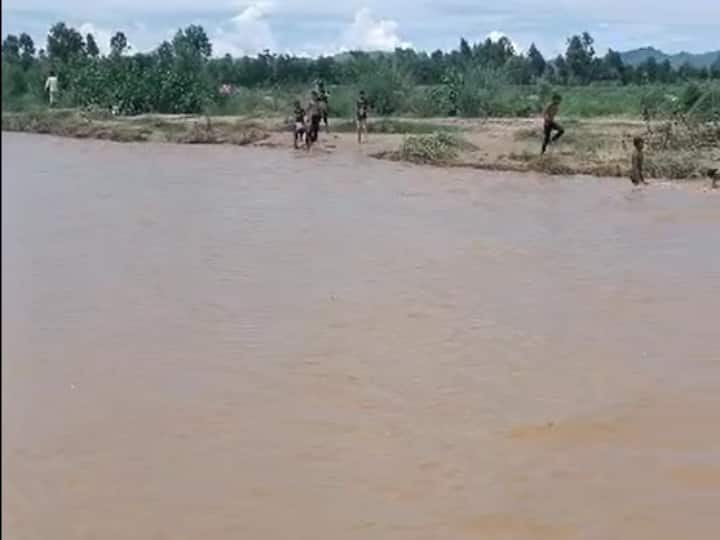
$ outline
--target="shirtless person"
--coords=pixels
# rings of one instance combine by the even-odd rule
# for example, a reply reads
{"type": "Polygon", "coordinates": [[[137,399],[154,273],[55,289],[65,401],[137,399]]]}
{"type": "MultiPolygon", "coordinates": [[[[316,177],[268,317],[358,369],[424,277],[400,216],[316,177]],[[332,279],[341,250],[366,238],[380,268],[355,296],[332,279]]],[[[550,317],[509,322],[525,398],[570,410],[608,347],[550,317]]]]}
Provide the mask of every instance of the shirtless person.
{"type": "Polygon", "coordinates": [[[356,103],[356,115],[357,129],[358,143],[360,144],[363,142],[362,135],[365,134],[365,141],[367,141],[368,128],[367,127],[368,110],[369,106],[364,90],[360,90],[359,98],[356,103]]]}
{"type": "Polygon", "coordinates": [[[307,131],[305,120],[305,110],[303,109],[299,100],[295,102],[294,114],[295,121],[294,134],[294,148],[298,150],[300,141],[301,143],[306,135],[307,131]]]}
{"type": "Polygon", "coordinates": [[[311,95],[311,99],[307,107],[306,112],[310,125],[306,137],[307,148],[310,148],[317,140],[320,127],[321,116],[321,112],[319,104],[319,97],[317,91],[312,91],[311,95]]]}
{"type": "Polygon", "coordinates": [[[635,149],[632,155],[631,166],[631,173],[630,177],[633,184],[636,185],[642,184],[646,185],[649,183],[645,180],[643,171],[644,159],[643,148],[644,150],[644,139],[641,137],[635,137],[633,140],[633,144],[635,149]]]}
{"type": "Polygon", "coordinates": [[[544,109],[544,139],[541,153],[544,154],[549,144],[556,141],[564,134],[564,130],[560,125],[556,123],[555,118],[558,113],[562,99],[560,95],[554,93],[551,103],[544,109]],[[557,132],[553,135],[553,131],[557,132]]]}
{"type": "Polygon", "coordinates": [[[318,81],[318,87],[317,91],[318,95],[318,101],[320,109],[321,119],[325,126],[327,134],[329,132],[328,117],[328,109],[329,93],[326,91],[325,86],[323,81],[318,81]]]}

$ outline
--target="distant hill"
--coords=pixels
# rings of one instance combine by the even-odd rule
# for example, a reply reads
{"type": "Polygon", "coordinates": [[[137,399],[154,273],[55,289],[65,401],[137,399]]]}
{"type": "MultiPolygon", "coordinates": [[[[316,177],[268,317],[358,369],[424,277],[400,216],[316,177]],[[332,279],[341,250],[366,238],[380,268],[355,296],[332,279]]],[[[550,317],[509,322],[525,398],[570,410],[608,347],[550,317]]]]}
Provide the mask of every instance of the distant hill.
{"type": "Polygon", "coordinates": [[[673,67],[677,68],[686,63],[686,62],[697,68],[710,67],[714,62],[720,58],[720,50],[697,54],[683,52],[671,55],[663,52],[652,47],[646,47],[620,53],[623,61],[626,64],[636,66],[645,62],[652,56],[660,63],[668,59],[673,67]]]}

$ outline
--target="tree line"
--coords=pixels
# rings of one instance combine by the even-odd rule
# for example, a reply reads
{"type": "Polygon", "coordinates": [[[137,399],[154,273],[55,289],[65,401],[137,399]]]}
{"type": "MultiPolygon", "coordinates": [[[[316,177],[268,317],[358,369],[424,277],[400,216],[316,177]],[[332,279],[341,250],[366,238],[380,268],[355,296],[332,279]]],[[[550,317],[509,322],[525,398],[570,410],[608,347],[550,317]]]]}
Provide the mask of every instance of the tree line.
{"type": "Polygon", "coordinates": [[[162,42],[154,51],[132,53],[124,32],[118,32],[110,39],[108,55],[102,55],[93,34],[84,35],[60,21],[50,28],[44,49],[38,50],[29,34],[9,35],[2,41],[3,108],[20,98],[41,97],[45,77],[51,72],[58,74],[64,104],[75,106],[113,107],[126,115],[147,112],[178,113],[199,112],[223,96],[219,89],[225,84],[250,88],[310,84],[319,78],[330,84],[354,85],[371,84],[378,78],[399,78],[417,85],[444,85],[452,90],[462,80],[477,80],[477,72],[490,73],[509,84],[587,85],[600,82],[621,85],[720,79],[720,59],[709,68],[696,68],[689,64],[674,68],[669,61],[658,62],[652,57],[639,66],[626,65],[618,52],[611,50],[602,57],[596,54],[593,38],[587,32],[569,37],[565,53],[547,60],[533,43],[526,52],[516,51],[508,38],[470,43],[463,38],[456,49],[449,51],[420,52],[412,49],[397,49],[389,53],[350,52],[343,55],[306,58],[266,51],[252,57],[212,57],[212,44],[202,26],[192,25],[178,31],[172,40],[162,42]]]}

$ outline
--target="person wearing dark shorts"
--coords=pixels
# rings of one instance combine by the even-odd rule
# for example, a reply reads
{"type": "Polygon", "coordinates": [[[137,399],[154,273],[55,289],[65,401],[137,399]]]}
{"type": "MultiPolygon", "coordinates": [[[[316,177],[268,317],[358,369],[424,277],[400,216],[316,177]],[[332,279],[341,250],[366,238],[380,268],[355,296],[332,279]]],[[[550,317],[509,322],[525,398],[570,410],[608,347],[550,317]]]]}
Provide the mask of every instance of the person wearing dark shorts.
{"type": "Polygon", "coordinates": [[[365,140],[367,140],[367,135],[368,131],[367,124],[368,112],[369,104],[365,94],[364,90],[360,90],[359,98],[356,103],[356,112],[357,134],[359,144],[363,143],[363,132],[365,136],[365,140]]]}
{"type": "Polygon", "coordinates": [[[564,134],[564,129],[555,120],[555,118],[558,113],[562,99],[560,95],[554,94],[551,103],[545,108],[544,115],[544,136],[541,154],[545,153],[549,144],[556,141],[564,134]]]}
{"type": "Polygon", "coordinates": [[[648,184],[644,176],[644,139],[638,136],[633,138],[633,145],[635,149],[633,152],[631,160],[631,171],[630,178],[633,185],[648,184]]]}
{"type": "Polygon", "coordinates": [[[318,93],[318,102],[320,110],[321,120],[324,124],[327,132],[329,133],[328,117],[329,99],[329,94],[326,89],[323,81],[319,81],[317,93],[318,93]]]}
{"type": "Polygon", "coordinates": [[[299,143],[303,142],[303,138],[305,137],[307,130],[305,122],[305,111],[302,107],[299,100],[295,102],[294,115],[295,122],[294,129],[294,148],[297,149],[299,148],[299,143]]]}
{"type": "Polygon", "coordinates": [[[318,95],[316,91],[311,92],[311,99],[306,111],[310,122],[308,133],[306,139],[308,148],[317,141],[320,127],[321,117],[321,112],[318,99],[318,95]]]}

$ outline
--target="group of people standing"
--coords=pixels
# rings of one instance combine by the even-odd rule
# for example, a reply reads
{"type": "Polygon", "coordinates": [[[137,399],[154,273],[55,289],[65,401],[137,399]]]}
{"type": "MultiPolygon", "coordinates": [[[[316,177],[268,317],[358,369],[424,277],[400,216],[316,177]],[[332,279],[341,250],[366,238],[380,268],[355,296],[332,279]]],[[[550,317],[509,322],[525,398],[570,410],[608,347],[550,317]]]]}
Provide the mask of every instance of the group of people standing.
{"type": "MultiPolygon", "coordinates": [[[[328,113],[329,107],[329,93],[326,89],[323,81],[318,81],[316,89],[312,90],[308,105],[303,109],[300,100],[296,100],[293,114],[295,123],[294,130],[294,148],[298,150],[303,142],[307,150],[318,140],[321,124],[324,124],[326,133],[329,133],[328,113]]],[[[367,139],[367,124],[369,104],[364,90],[360,90],[355,107],[355,113],[358,143],[360,144],[367,139]]]]}

